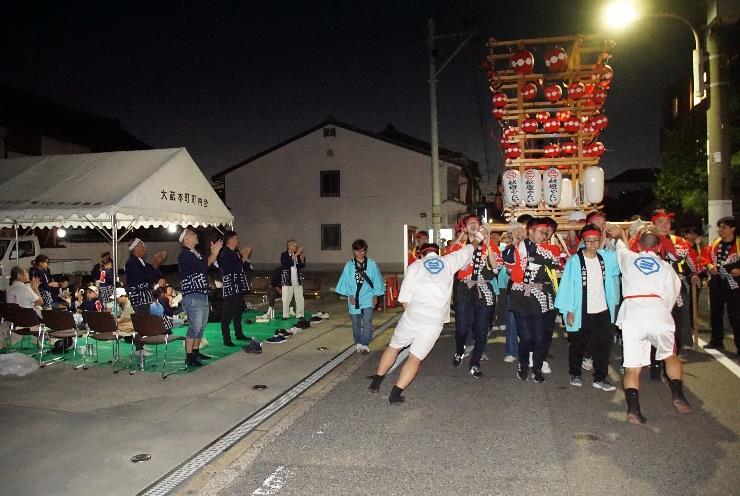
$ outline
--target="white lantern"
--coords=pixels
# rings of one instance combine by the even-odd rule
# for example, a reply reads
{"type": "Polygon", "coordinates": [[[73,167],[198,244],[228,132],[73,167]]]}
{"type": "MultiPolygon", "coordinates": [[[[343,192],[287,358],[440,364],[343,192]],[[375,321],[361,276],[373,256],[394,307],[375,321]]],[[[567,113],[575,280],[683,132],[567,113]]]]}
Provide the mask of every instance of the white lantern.
{"type": "Polygon", "coordinates": [[[519,206],[522,202],[522,193],[523,189],[521,176],[518,170],[514,169],[509,169],[503,174],[504,199],[507,206],[512,207],[519,206]]]}
{"type": "Polygon", "coordinates": [[[602,168],[598,166],[592,166],[587,168],[584,174],[584,194],[586,203],[597,204],[601,203],[604,197],[604,172],[602,168]]]}
{"type": "Polygon", "coordinates": [[[562,183],[562,173],[556,168],[550,168],[543,174],[543,196],[546,204],[553,207],[557,206],[561,199],[562,183]]]}
{"type": "Polygon", "coordinates": [[[560,201],[557,206],[559,208],[572,208],[574,205],[574,193],[573,186],[572,182],[570,178],[562,178],[561,187],[561,192],[560,201]]]}
{"type": "Polygon", "coordinates": [[[540,171],[533,169],[529,169],[524,172],[523,178],[524,188],[523,195],[525,204],[531,207],[539,205],[542,198],[542,177],[540,171]]]}

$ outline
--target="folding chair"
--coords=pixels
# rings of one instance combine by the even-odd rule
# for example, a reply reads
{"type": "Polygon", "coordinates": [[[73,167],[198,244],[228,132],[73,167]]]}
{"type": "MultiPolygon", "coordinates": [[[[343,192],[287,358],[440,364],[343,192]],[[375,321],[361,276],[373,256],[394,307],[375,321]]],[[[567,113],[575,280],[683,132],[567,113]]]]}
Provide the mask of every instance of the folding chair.
{"type": "MultiPolygon", "coordinates": [[[[70,311],[64,310],[42,310],[42,316],[44,324],[46,328],[46,333],[49,338],[59,339],[63,340],[73,338],[73,354],[72,359],[73,371],[80,368],[87,369],[87,365],[85,361],[85,354],[82,355],[82,363],[75,366],[78,338],[82,332],[87,334],[87,331],[78,331],[73,315],[70,311]]],[[[63,353],[62,359],[65,360],[63,353]]]]}
{"type": "MultiPolygon", "coordinates": [[[[5,349],[6,353],[10,352],[11,342],[11,337],[13,325],[8,317],[13,308],[17,308],[19,306],[17,304],[13,303],[0,302],[0,324],[4,324],[6,323],[10,325],[6,338],[5,349]]],[[[23,340],[25,337],[23,335],[23,340]]]]}
{"type": "MultiPolygon", "coordinates": [[[[167,333],[163,319],[159,316],[144,314],[137,314],[135,313],[131,315],[134,330],[136,335],[133,339],[135,343],[155,346],[155,353],[158,349],[159,344],[165,346],[162,370],[162,378],[165,379],[170,375],[179,372],[187,370],[187,365],[170,373],[166,373],[166,367],[167,351],[169,342],[174,341],[184,340],[184,336],[177,336],[167,333]]],[[[140,369],[144,371],[145,363],[145,357],[142,352],[140,359],[140,369]]]]}
{"type": "Polygon", "coordinates": [[[30,355],[33,356],[38,355],[39,359],[39,366],[43,368],[47,365],[64,359],[64,356],[55,358],[46,362],[43,361],[43,356],[46,333],[45,325],[38,316],[35,310],[31,308],[17,307],[11,309],[8,318],[13,324],[13,328],[11,332],[24,336],[36,336],[38,340],[39,353],[30,355]]]}
{"type": "MultiPolygon", "coordinates": [[[[113,355],[112,360],[107,362],[114,366],[113,374],[117,373],[124,368],[116,368],[116,363],[121,364],[120,343],[123,338],[132,337],[131,344],[131,356],[133,356],[134,346],[133,340],[134,332],[119,331],[116,320],[112,313],[104,312],[84,312],[85,319],[90,330],[89,337],[95,341],[95,353],[96,359],[95,363],[99,363],[98,343],[101,341],[107,341],[111,342],[113,355]]],[[[131,359],[129,359],[129,368],[130,370],[131,359]]]]}

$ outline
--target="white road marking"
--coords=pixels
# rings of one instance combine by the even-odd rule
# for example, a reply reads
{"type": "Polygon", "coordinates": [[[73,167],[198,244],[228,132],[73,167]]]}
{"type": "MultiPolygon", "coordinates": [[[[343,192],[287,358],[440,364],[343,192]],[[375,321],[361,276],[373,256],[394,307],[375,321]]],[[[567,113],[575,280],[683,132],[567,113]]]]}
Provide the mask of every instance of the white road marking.
{"type": "Polygon", "coordinates": [[[265,479],[260,487],[253,491],[252,495],[258,496],[271,495],[277,494],[287,481],[288,476],[293,475],[283,466],[278,466],[272,474],[265,479]]]}
{"type": "MultiPolygon", "coordinates": [[[[714,357],[717,361],[723,365],[735,375],[740,379],[740,366],[739,366],[724,354],[720,351],[715,349],[703,349],[703,351],[709,354],[714,357]]],[[[698,337],[698,344],[703,348],[707,343],[702,339],[698,337]]]]}

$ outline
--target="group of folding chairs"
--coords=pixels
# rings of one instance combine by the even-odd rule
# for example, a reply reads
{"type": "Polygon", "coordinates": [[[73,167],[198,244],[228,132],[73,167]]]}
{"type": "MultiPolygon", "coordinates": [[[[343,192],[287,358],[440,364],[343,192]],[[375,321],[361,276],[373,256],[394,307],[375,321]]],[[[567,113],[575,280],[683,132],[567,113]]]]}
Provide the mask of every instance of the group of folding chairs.
{"type": "MultiPolygon", "coordinates": [[[[164,355],[162,365],[162,378],[187,369],[187,365],[167,372],[167,352],[170,342],[184,340],[183,336],[169,335],[160,316],[143,314],[132,314],[133,331],[119,330],[115,317],[109,312],[84,312],[85,329],[78,329],[72,313],[66,310],[43,310],[40,318],[33,308],[24,308],[12,303],[0,303],[0,319],[10,324],[6,346],[6,350],[10,349],[13,334],[22,336],[21,349],[25,340],[37,339],[38,352],[29,355],[37,358],[40,367],[68,359],[69,352],[64,351],[61,355],[48,360],[43,359],[50,353],[44,348],[53,339],[73,340],[71,362],[74,370],[87,369],[89,365],[100,364],[98,343],[107,342],[111,344],[112,358],[106,362],[113,366],[113,374],[127,369],[130,375],[135,373],[133,362],[135,347],[143,345],[155,346],[155,357],[151,367],[157,367],[159,346],[164,345],[164,355]],[[130,344],[131,351],[127,367],[122,367],[121,348],[122,341],[130,344]],[[84,353],[78,353],[78,344],[83,339],[84,353]],[[81,358],[78,364],[78,354],[81,358]]],[[[147,367],[145,358],[146,354],[142,352],[137,358],[139,370],[143,370],[147,367]]]]}

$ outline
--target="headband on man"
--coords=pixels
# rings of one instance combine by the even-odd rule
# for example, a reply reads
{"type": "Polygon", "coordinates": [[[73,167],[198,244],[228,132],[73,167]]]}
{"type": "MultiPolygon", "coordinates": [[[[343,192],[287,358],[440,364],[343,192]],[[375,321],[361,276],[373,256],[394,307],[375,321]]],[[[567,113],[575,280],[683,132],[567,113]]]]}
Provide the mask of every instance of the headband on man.
{"type": "Polygon", "coordinates": [[[464,227],[466,225],[468,221],[472,219],[476,220],[480,225],[481,221],[480,217],[474,214],[468,214],[468,215],[464,217],[461,221],[461,223],[464,227]]]}
{"type": "Polygon", "coordinates": [[[651,219],[651,222],[654,224],[659,220],[664,218],[670,220],[672,220],[675,216],[675,214],[671,213],[664,212],[661,212],[654,214],[651,219]]]}
{"type": "Polygon", "coordinates": [[[590,213],[586,216],[586,223],[591,223],[594,219],[601,218],[606,219],[606,215],[603,212],[599,211],[595,211],[590,213]]]}
{"type": "Polygon", "coordinates": [[[594,229],[591,229],[584,231],[580,237],[585,238],[591,236],[597,237],[601,238],[602,234],[601,231],[594,229]]]}
{"type": "Polygon", "coordinates": [[[184,229],[180,235],[178,239],[179,242],[182,243],[186,235],[189,231],[189,229],[184,229]]]}
{"type": "Polygon", "coordinates": [[[143,244],[143,241],[141,239],[137,238],[135,238],[130,244],[128,248],[130,252],[131,251],[138,245],[141,244],[143,244]]]}

